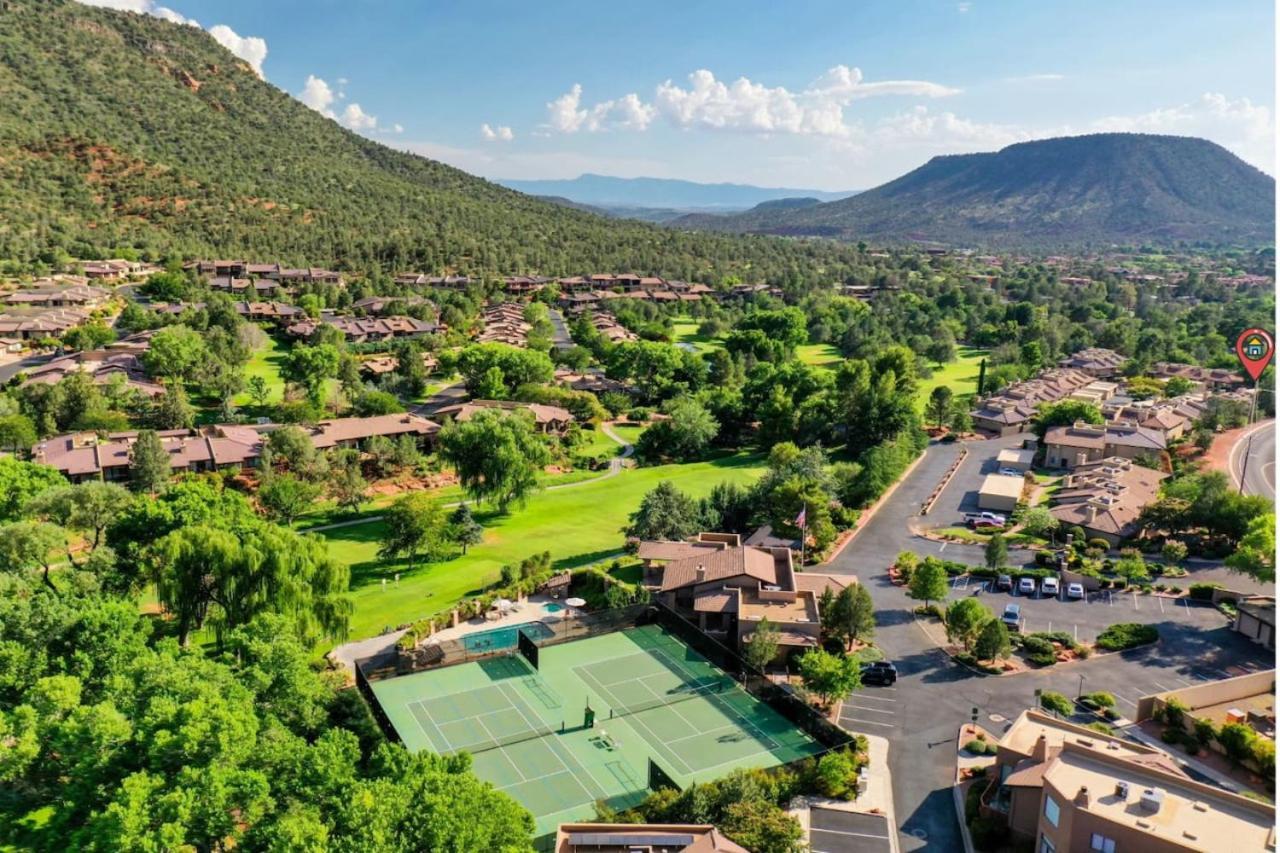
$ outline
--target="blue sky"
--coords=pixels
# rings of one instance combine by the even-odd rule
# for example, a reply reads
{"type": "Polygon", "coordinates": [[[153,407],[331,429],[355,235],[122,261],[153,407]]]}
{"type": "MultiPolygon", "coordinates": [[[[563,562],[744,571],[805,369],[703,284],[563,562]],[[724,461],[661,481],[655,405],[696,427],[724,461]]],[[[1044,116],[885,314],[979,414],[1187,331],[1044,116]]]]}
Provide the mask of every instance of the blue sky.
{"type": "Polygon", "coordinates": [[[585,171],[838,190],[866,188],[891,179],[939,154],[993,150],[1022,139],[1119,129],[1206,136],[1274,175],[1274,7],[1260,0],[1204,2],[1130,0],[1041,2],[871,0],[774,4],[692,0],[638,3],[412,2],[408,0],[91,0],[95,3],[196,22],[259,69],[267,80],[360,133],[488,177],[562,179],[585,171]]]}

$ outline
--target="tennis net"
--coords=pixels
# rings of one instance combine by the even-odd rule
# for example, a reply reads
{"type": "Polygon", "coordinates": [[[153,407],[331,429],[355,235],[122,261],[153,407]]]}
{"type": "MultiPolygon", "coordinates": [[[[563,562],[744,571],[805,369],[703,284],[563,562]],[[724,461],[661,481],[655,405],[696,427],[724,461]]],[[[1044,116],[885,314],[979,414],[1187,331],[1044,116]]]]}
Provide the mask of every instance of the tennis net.
{"type": "Polygon", "coordinates": [[[610,707],[610,717],[622,717],[719,693],[734,686],[732,679],[726,676],[709,676],[689,683],[670,693],[627,706],[610,707]]]}
{"type": "Polygon", "coordinates": [[[507,735],[457,747],[448,754],[454,754],[464,751],[474,754],[479,754],[503,747],[512,745],[549,736],[563,730],[563,722],[558,726],[542,726],[518,731],[507,735]]]}

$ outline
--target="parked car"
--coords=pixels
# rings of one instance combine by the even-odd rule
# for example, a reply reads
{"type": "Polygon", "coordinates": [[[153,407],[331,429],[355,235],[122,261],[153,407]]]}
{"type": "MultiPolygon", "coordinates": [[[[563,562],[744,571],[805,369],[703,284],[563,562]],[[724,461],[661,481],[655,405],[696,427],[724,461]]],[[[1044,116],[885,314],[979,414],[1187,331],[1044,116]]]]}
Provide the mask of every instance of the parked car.
{"type": "Polygon", "coordinates": [[[1019,580],[1018,585],[1018,592],[1027,595],[1031,595],[1035,593],[1036,587],[1035,579],[1028,577],[1024,577],[1019,580]]]}
{"type": "Polygon", "coordinates": [[[898,676],[897,670],[893,663],[886,661],[878,661],[870,663],[863,664],[861,668],[861,678],[864,685],[872,684],[886,686],[894,684],[898,676]]]}
{"type": "Polygon", "coordinates": [[[1006,467],[1002,467],[998,469],[998,474],[1006,476],[1024,477],[1024,473],[1017,469],[1006,467]]]}
{"type": "Polygon", "coordinates": [[[988,519],[977,519],[969,524],[970,527],[974,529],[995,528],[1001,528],[1005,525],[988,519]]]}
{"type": "Polygon", "coordinates": [[[1006,516],[987,511],[976,513],[969,513],[965,514],[964,519],[965,524],[971,528],[996,526],[1003,527],[1007,522],[1006,516]]]}
{"type": "Polygon", "coordinates": [[[1040,589],[1042,595],[1055,597],[1058,595],[1060,588],[1058,579],[1054,577],[1047,577],[1042,580],[1040,589]]]}
{"type": "Polygon", "coordinates": [[[1019,630],[1021,621],[1020,609],[1020,605],[1011,603],[1007,605],[1001,617],[1001,621],[1011,630],[1019,630]]]}
{"type": "Polygon", "coordinates": [[[1084,588],[1082,583],[1074,582],[1068,584],[1066,588],[1066,597],[1070,599],[1084,599],[1086,596],[1084,588]]]}
{"type": "Polygon", "coordinates": [[[1008,574],[1000,574],[996,581],[996,590],[1013,590],[1013,582],[1012,577],[1008,574]]]}

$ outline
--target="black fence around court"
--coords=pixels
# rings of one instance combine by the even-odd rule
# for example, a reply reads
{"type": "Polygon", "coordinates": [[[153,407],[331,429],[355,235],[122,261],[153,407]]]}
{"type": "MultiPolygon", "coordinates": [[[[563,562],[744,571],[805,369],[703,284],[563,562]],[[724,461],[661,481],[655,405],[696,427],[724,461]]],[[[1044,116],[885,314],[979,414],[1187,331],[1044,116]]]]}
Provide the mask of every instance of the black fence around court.
{"type": "Polygon", "coordinates": [[[786,688],[769,679],[763,672],[750,666],[737,652],[705,633],[696,625],[660,601],[654,600],[647,607],[640,624],[657,624],[676,636],[719,668],[735,676],[746,692],[767,705],[810,736],[829,751],[854,746],[854,737],[786,688]]]}
{"type": "Polygon", "coordinates": [[[373,681],[520,652],[520,646],[544,647],[604,635],[632,627],[656,623],[738,681],[747,692],[809,735],[827,750],[852,747],[854,738],[794,693],[768,678],[764,673],[750,666],[737,652],[700,630],[698,626],[658,600],[595,612],[561,610],[562,618],[519,624],[441,642],[428,641],[413,650],[395,650],[355,661],[357,687],[367,700],[379,724],[392,740],[399,740],[368,685],[373,681]]]}

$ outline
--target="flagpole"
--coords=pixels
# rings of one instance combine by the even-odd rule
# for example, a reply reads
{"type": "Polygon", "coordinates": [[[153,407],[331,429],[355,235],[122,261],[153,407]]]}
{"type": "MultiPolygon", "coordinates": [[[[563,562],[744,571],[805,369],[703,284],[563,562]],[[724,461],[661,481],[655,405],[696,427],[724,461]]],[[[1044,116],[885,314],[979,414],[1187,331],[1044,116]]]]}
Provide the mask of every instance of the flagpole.
{"type": "Polygon", "coordinates": [[[801,568],[803,568],[805,561],[805,554],[807,534],[807,500],[802,505],[802,515],[803,523],[801,527],[801,568]]]}

